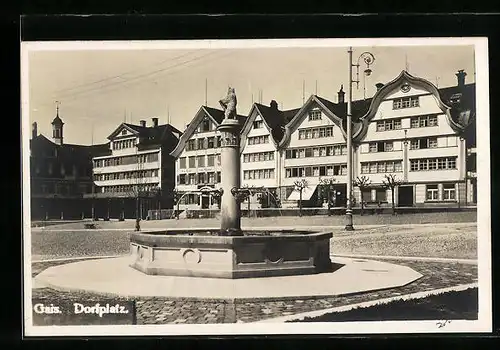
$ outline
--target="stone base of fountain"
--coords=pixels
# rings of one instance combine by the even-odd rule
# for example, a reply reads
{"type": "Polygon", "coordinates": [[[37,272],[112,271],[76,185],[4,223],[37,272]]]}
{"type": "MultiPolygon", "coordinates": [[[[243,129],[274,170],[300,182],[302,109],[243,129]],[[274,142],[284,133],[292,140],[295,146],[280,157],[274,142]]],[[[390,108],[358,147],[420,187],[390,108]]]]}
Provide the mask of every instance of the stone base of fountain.
{"type": "Polygon", "coordinates": [[[170,230],[165,232],[133,233],[130,238],[131,260],[130,266],[148,275],[203,277],[228,279],[313,274],[323,272],[329,272],[332,267],[330,256],[330,244],[331,232],[288,231],[243,231],[241,236],[219,236],[219,230],[170,230]]]}

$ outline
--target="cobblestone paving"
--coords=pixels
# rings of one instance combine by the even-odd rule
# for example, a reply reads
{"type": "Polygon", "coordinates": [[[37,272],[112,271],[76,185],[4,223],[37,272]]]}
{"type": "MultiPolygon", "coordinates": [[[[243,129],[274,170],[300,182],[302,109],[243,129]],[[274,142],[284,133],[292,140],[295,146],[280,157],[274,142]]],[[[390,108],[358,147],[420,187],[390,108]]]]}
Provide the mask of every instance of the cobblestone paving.
{"type": "MultiPolygon", "coordinates": [[[[449,287],[477,282],[477,265],[445,262],[383,260],[410,267],[424,275],[422,278],[404,287],[347,296],[328,297],[319,299],[298,299],[275,301],[255,301],[251,302],[239,301],[234,302],[226,301],[211,301],[171,300],[164,298],[144,298],[136,299],[137,324],[170,324],[177,323],[194,324],[217,323],[252,322],[264,319],[277,317],[347,305],[401,295],[449,287]]],[[[62,292],[47,288],[33,289],[33,298],[42,299],[99,300],[100,296],[95,294],[89,293],[62,292]]],[[[47,267],[65,263],[60,261],[51,263],[33,263],[34,276],[47,267]]],[[[128,298],[116,298],[124,301],[128,298]]]]}

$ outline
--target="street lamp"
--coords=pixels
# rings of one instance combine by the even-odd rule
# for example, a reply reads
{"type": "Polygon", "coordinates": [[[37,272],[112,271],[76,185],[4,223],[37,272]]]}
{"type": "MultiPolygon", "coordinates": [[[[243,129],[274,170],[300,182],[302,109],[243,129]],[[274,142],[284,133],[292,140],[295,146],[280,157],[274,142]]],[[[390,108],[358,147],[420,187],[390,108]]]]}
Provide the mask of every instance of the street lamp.
{"type": "Polygon", "coordinates": [[[372,72],[370,66],[375,61],[375,57],[369,52],[364,52],[358,57],[356,65],[353,63],[352,58],[353,51],[351,46],[348,51],[349,55],[349,90],[347,108],[347,153],[348,157],[347,162],[347,192],[346,215],[346,223],[345,230],[350,231],[354,230],[352,212],[352,201],[353,195],[352,191],[353,183],[353,164],[352,131],[352,86],[355,81],[356,84],[356,88],[359,88],[359,73],[360,61],[362,58],[367,67],[364,71],[364,76],[370,76],[372,72]],[[353,80],[352,73],[352,68],[356,66],[356,80],[353,80]]]}

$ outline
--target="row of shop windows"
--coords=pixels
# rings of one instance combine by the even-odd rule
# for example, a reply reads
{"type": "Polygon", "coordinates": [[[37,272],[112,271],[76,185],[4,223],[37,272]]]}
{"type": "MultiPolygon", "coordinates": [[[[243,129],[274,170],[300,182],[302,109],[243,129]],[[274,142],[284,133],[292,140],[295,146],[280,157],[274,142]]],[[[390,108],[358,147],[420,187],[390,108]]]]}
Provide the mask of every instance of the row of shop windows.
{"type": "Polygon", "coordinates": [[[107,186],[101,187],[102,194],[103,193],[123,193],[136,194],[139,192],[150,192],[157,191],[159,187],[159,183],[154,183],[156,184],[133,185],[121,185],[107,186]]]}
{"type": "Polygon", "coordinates": [[[440,192],[439,184],[430,184],[426,186],[426,201],[455,200],[456,198],[456,188],[455,184],[443,184],[440,192]]]}
{"type": "Polygon", "coordinates": [[[134,164],[143,163],[155,162],[159,160],[159,153],[157,152],[155,153],[143,154],[118,157],[94,160],[94,167],[98,168],[99,167],[126,165],[134,164]]]}
{"type": "Polygon", "coordinates": [[[53,194],[66,195],[77,194],[92,193],[92,184],[65,184],[47,183],[43,183],[39,185],[32,185],[32,193],[37,194],[53,194]]]}
{"type": "Polygon", "coordinates": [[[297,167],[285,168],[285,178],[304,177],[330,176],[339,175],[347,175],[347,164],[339,164],[335,165],[311,166],[301,167],[297,167]]]}

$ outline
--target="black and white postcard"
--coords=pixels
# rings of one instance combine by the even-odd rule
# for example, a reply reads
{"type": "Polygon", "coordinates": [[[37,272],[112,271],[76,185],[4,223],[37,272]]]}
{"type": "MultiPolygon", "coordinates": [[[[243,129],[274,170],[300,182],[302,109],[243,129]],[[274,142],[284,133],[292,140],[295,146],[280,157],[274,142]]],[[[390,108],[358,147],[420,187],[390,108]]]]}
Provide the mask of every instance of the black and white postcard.
{"type": "Polygon", "coordinates": [[[21,42],[22,91],[24,326],[26,336],[313,334],[469,333],[488,332],[492,329],[488,46],[487,38],[408,38],[400,39],[339,39],[21,42]]]}

